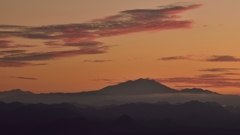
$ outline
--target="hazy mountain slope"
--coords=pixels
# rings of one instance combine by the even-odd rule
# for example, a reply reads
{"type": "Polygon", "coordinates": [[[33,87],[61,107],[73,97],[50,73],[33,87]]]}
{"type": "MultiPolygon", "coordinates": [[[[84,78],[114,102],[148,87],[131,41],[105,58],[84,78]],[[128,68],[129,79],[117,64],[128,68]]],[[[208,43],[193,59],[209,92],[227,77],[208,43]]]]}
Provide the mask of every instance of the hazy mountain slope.
{"type": "Polygon", "coordinates": [[[79,104],[98,105],[98,106],[116,104],[121,104],[133,102],[147,102],[152,103],[160,101],[166,101],[172,103],[185,102],[193,100],[196,100],[204,102],[217,102],[223,105],[240,105],[240,96],[234,95],[222,95],[212,91],[208,90],[204,90],[199,88],[186,89],[180,90],[182,91],[172,89],[153,80],[147,79],[139,79],[132,81],[127,81],[119,84],[106,87],[99,90],[94,91],[71,93],[52,93],[36,94],[19,90],[14,90],[10,91],[0,92],[0,101],[9,102],[13,102],[15,101],[25,103],[51,103],[74,102],[79,104]]]}
{"type": "Polygon", "coordinates": [[[0,98],[7,97],[15,96],[20,95],[31,95],[35,94],[29,91],[23,91],[19,89],[12,89],[14,90],[0,92],[0,98]]]}

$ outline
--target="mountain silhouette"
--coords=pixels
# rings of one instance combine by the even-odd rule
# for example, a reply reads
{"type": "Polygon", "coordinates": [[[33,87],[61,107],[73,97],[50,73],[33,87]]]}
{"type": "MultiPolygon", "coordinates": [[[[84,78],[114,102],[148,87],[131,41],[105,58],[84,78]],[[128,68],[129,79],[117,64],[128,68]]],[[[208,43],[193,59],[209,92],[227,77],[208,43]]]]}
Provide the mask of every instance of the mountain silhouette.
{"type": "Polygon", "coordinates": [[[31,95],[35,94],[29,91],[23,91],[19,89],[12,89],[14,90],[0,92],[0,98],[5,97],[7,97],[19,95],[31,95]]]}
{"type": "Polygon", "coordinates": [[[104,88],[99,90],[99,92],[112,95],[116,94],[119,95],[135,95],[152,94],[159,94],[174,93],[178,92],[178,91],[168,87],[153,80],[148,79],[144,79],[140,78],[140,79],[132,81],[132,80],[127,81],[116,85],[110,86],[104,88]]]}

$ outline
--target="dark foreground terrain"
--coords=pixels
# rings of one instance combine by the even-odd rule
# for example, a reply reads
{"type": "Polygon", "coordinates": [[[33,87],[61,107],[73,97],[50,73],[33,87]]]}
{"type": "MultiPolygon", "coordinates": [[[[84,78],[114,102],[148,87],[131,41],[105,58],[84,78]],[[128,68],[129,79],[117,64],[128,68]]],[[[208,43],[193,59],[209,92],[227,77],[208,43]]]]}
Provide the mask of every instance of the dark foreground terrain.
{"type": "Polygon", "coordinates": [[[187,103],[171,105],[165,102],[158,102],[154,104],[144,103],[133,103],[114,106],[105,106],[96,108],[92,107],[76,107],[76,104],[74,105],[67,103],[47,105],[49,104],[23,104],[18,102],[8,103],[0,102],[0,133],[4,135],[227,135],[225,134],[234,135],[240,135],[240,107],[227,106],[223,107],[217,103],[209,102],[204,103],[196,101],[186,102],[187,103]]]}

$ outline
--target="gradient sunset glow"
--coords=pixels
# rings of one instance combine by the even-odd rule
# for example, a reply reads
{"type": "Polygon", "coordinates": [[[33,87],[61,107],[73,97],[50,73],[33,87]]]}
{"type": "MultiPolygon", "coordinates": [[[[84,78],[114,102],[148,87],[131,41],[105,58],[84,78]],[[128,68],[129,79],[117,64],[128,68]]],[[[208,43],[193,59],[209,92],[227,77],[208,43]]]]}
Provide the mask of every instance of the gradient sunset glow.
{"type": "Polygon", "coordinates": [[[140,78],[148,78],[153,79],[163,84],[176,89],[180,89],[198,87],[225,94],[240,94],[240,61],[239,46],[240,42],[239,38],[240,18],[238,17],[240,1],[234,0],[230,2],[226,1],[220,1],[216,2],[204,0],[200,1],[193,0],[188,3],[177,0],[123,0],[119,1],[103,0],[99,1],[95,0],[84,1],[74,0],[67,1],[61,0],[44,0],[38,1],[24,0],[18,1],[2,1],[0,7],[0,91],[4,91],[18,88],[24,90],[28,90],[36,93],[57,92],[77,92],[95,90],[124,81],[133,80],[140,78]]]}

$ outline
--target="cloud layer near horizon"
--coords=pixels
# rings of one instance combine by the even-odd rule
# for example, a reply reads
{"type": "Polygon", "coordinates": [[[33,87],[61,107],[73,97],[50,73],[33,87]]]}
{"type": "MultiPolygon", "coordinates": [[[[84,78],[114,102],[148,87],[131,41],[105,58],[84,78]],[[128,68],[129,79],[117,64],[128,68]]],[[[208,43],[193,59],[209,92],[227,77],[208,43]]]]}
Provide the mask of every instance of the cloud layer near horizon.
{"type": "Polygon", "coordinates": [[[96,54],[101,54],[106,53],[110,46],[111,45],[105,45],[104,43],[96,41],[96,39],[104,37],[116,36],[124,34],[128,34],[137,32],[150,31],[156,31],[172,29],[186,28],[190,28],[194,21],[188,20],[177,20],[180,18],[179,13],[197,8],[201,6],[200,4],[183,4],[181,5],[176,5],[162,6],[158,8],[154,9],[140,9],[126,10],[114,15],[84,23],[75,24],[55,25],[50,25],[38,27],[23,26],[13,25],[0,25],[0,49],[4,51],[0,51],[0,67],[20,67],[36,65],[47,65],[45,64],[34,63],[37,61],[41,61],[52,60],[67,57],[71,57],[79,55],[96,54]],[[34,45],[29,45],[19,44],[15,42],[14,38],[23,38],[27,40],[42,40],[42,46],[49,47],[53,47],[48,51],[39,51],[31,52],[32,47],[33,48],[38,46],[34,45]],[[66,48],[64,51],[55,50],[54,46],[55,47],[66,48]],[[69,47],[75,47],[75,49],[69,49],[69,47]],[[20,50],[19,48],[25,48],[20,50]]]}
{"type": "MultiPolygon", "coordinates": [[[[223,74],[225,73],[221,74],[203,74],[191,77],[180,77],[164,78],[160,78],[154,79],[157,81],[161,83],[166,83],[183,84],[181,85],[176,85],[176,87],[181,87],[185,88],[191,86],[195,86],[193,87],[199,86],[197,87],[215,88],[233,87],[235,87],[240,88],[240,79],[238,78],[231,78],[227,76],[228,74],[223,74]]],[[[229,75],[233,75],[231,74],[229,74],[229,75]]]]}
{"type": "Polygon", "coordinates": [[[177,56],[163,57],[157,60],[167,61],[180,60],[200,61],[211,62],[240,62],[240,58],[234,56],[228,55],[187,55],[185,56],[177,56]]]}
{"type": "Polygon", "coordinates": [[[111,60],[84,60],[83,62],[96,63],[100,63],[113,61],[111,60]]]}
{"type": "MultiPolygon", "coordinates": [[[[154,79],[157,81],[161,83],[169,83],[178,84],[174,86],[177,87],[183,88],[190,87],[196,87],[217,88],[233,87],[240,88],[240,79],[236,78],[239,74],[231,71],[235,71],[240,70],[239,68],[208,68],[204,69],[201,69],[197,71],[205,72],[209,72],[214,74],[203,74],[195,76],[189,77],[178,77],[166,78],[162,78],[154,79]]],[[[167,61],[182,60],[196,61],[209,62],[240,62],[240,58],[234,56],[228,55],[187,55],[185,56],[177,56],[163,57],[157,60],[167,61]]]]}
{"type": "Polygon", "coordinates": [[[233,71],[240,70],[240,68],[209,68],[205,69],[202,69],[198,71],[207,72],[226,72],[233,71]]]}

